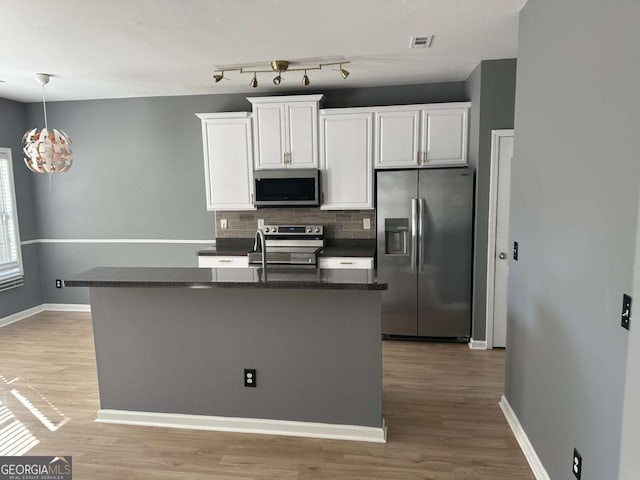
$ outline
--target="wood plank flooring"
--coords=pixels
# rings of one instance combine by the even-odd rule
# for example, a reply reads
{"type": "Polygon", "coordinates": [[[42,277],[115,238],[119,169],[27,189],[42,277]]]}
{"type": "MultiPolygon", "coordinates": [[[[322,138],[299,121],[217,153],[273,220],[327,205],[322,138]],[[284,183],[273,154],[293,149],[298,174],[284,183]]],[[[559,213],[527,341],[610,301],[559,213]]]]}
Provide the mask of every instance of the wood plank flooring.
{"type": "MultiPolygon", "coordinates": [[[[534,479],[498,406],[503,384],[504,351],[472,351],[466,345],[384,341],[384,415],[388,428],[388,444],[382,444],[101,424],[93,422],[99,402],[90,314],[45,312],[0,329],[0,403],[14,415],[6,422],[19,421],[40,441],[26,455],[72,455],[75,480],[128,479],[162,480],[175,479],[211,480],[288,479],[333,479],[530,480],[534,479]],[[15,394],[14,390],[25,397],[48,421],[39,420],[15,394]]],[[[0,422],[0,432],[8,424],[0,422]]]]}

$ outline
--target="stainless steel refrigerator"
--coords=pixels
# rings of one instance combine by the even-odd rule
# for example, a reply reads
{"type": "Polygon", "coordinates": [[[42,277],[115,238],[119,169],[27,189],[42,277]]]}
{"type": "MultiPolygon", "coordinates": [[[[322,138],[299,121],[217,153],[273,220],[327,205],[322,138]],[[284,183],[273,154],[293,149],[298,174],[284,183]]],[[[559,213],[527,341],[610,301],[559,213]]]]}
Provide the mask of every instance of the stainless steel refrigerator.
{"type": "Polygon", "coordinates": [[[377,171],[377,269],[390,286],[382,295],[383,335],[414,336],[465,340],[469,338],[471,325],[470,312],[473,194],[473,171],[468,168],[377,171]]]}

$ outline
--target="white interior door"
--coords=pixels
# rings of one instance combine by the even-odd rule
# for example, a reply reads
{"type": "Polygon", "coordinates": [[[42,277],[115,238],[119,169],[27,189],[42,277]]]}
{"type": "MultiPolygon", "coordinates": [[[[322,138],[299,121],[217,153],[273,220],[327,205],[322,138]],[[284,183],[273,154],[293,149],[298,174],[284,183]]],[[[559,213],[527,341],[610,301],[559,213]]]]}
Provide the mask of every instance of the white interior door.
{"type": "Polygon", "coordinates": [[[509,263],[510,259],[509,238],[510,177],[512,155],[513,157],[513,130],[493,131],[492,152],[492,182],[495,187],[493,198],[495,224],[491,225],[494,242],[490,242],[490,259],[493,263],[493,284],[493,298],[488,299],[492,306],[493,321],[488,317],[487,327],[492,326],[492,332],[488,330],[488,337],[492,335],[492,347],[506,347],[507,313],[507,290],[509,263]]]}

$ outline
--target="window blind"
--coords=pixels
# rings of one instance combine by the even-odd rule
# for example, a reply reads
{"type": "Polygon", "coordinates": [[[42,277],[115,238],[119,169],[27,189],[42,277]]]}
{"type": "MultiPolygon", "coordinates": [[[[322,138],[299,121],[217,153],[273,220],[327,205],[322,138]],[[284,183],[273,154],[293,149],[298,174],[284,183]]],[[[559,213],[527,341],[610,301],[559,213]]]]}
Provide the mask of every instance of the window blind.
{"type": "Polygon", "coordinates": [[[14,185],[10,149],[0,148],[0,291],[23,285],[23,269],[21,255],[14,185]]]}

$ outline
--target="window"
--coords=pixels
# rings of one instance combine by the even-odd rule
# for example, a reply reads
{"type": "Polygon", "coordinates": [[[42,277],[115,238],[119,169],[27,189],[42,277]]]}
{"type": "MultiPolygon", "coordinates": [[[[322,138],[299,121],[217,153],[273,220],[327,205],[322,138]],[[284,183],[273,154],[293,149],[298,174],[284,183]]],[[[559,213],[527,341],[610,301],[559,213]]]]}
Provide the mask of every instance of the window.
{"type": "Polygon", "coordinates": [[[13,176],[11,150],[7,148],[0,148],[0,291],[23,285],[23,270],[20,245],[17,213],[16,208],[15,190],[13,176]]]}

